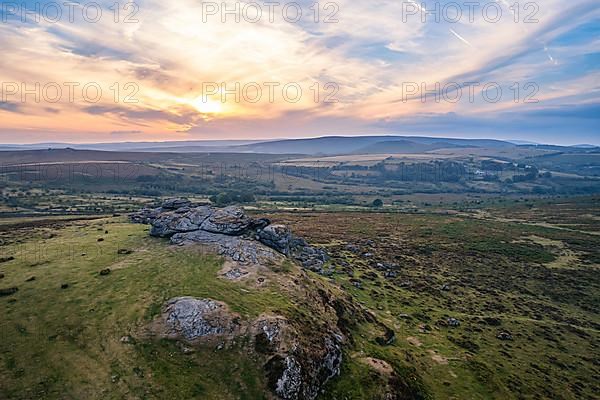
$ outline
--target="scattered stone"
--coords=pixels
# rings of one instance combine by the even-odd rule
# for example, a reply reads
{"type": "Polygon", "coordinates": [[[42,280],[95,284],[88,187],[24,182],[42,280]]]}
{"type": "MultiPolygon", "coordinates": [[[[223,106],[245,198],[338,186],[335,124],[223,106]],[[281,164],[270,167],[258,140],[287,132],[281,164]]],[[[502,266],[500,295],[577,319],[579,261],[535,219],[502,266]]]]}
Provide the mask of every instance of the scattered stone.
{"type": "Polygon", "coordinates": [[[110,232],[107,230],[105,230],[104,233],[107,234],[110,232]]]}
{"type": "Polygon", "coordinates": [[[117,254],[122,255],[127,255],[133,253],[133,251],[128,249],[118,249],[117,252],[117,254]]]}
{"type": "Polygon", "coordinates": [[[345,248],[349,251],[353,253],[358,253],[360,252],[360,248],[356,245],[352,244],[347,244],[345,248]]]}
{"type": "Polygon", "coordinates": [[[102,276],[105,276],[110,274],[111,273],[111,269],[110,268],[106,268],[106,269],[101,270],[99,274],[102,276]]]}
{"type": "Polygon", "coordinates": [[[513,336],[508,332],[500,332],[497,336],[498,339],[500,340],[507,341],[511,341],[513,340],[513,336]]]}
{"type": "Polygon", "coordinates": [[[64,283],[62,284],[61,285],[61,289],[66,289],[70,286],[69,285],[68,283],[64,283]]]}
{"type": "Polygon", "coordinates": [[[16,287],[12,287],[8,288],[4,288],[0,289],[0,297],[3,296],[7,296],[15,294],[18,290],[18,288],[16,287]]]}
{"type": "Polygon", "coordinates": [[[445,291],[449,291],[450,289],[450,285],[448,284],[443,284],[440,288],[440,290],[445,291]]]}
{"type": "Polygon", "coordinates": [[[394,342],[395,338],[395,332],[386,326],[382,324],[382,328],[384,329],[384,335],[380,336],[375,339],[378,344],[382,346],[386,346],[389,345],[394,342]]]}
{"type": "Polygon", "coordinates": [[[0,263],[3,263],[14,260],[14,257],[13,256],[9,256],[7,257],[0,257],[0,263]]]}
{"type": "Polygon", "coordinates": [[[355,287],[359,289],[363,289],[363,286],[361,281],[356,279],[350,279],[351,284],[355,287]]]}
{"type": "Polygon", "coordinates": [[[111,381],[112,383],[116,383],[120,380],[120,376],[118,375],[112,375],[111,377],[111,381]]]}
{"type": "Polygon", "coordinates": [[[120,338],[120,342],[124,344],[132,344],[134,343],[134,339],[131,336],[127,335],[120,338]]]}
{"type": "Polygon", "coordinates": [[[29,277],[27,280],[26,278],[26,282],[30,282],[35,281],[36,277],[34,276],[29,277]]]}
{"type": "Polygon", "coordinates": [[[98,238],[97,241],[100,242],[104,241],[104,238],[98,238]]]}
{"type": "Polygon", "coordinates": [[[233,268],[222,275],[227,279],[232,280],[234,280],[239,279],[248,274],[249,273],[238,268],[233,268]]]}
{"type": "Polygon", "coordinates": [[[458,327],[460,326],[460,322],[458,319],[454,318],[450,317],[452,318],[448,318],[447,321],[446,320],[448,326],[453,327],[458,327]]]}

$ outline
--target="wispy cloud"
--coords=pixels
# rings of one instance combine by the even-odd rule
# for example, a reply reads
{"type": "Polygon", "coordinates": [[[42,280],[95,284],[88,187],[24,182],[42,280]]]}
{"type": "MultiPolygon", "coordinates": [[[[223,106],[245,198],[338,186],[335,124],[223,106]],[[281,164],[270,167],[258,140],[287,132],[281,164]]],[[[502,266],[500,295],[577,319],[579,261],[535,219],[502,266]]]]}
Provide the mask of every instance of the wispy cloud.
{"type": "MultiPolygon", "coordinates": [[[[0,45],[4,51],[0,64],[0,81],[27,84],[57,82],[64,91],[58,102],[20,100],[20,92],[0,102],[1,142],[25,140],[7,133],[25,129],[38,131],[40,142],[61,135],[96,141],[117,131],[125,139],[183,138],[201,131],[204,136],[217,131],[220,137],[271,136],[369,131],[378,121],[452,113],[463,116],[481,113],[519,112],[556,103],[585,104],[598,101],[597,65],[586,67],[590,55],[600,53],[599,40],[583,28],[600,19],[600,8],[597,1],[585,0],[562,1],[546,0],[535,15],[539,23],[526,24],[521,20],[529,14],[520,9],[518,24],[507,0],[498,0],[506,16],[496,24],[482,19],[480,7],[475,10],[475,21],[437,22],[431,16],[423,23],[421,2],[411,1],[418,15],[406,15],[406,3],[388,0],[339,0],[334,24],[322,20],[336,10],[320,8],[319,22],[315,24],[310,1],[299,1],[305,12],[298,24],[283,20],[280,9],[271,23],[265,15],[260,23],[234,22],[222,23],[219,14],[203,22],[202,3],[192,0],[171,3],[154,0],[143,0],[136,15],[137,23],[115,23],[109,9],[113,2],[102,2],[107,17],[94,24],[82,20],[23,24],[13,18],[0,25],[0,45]],[[477,102],[423,102],[415,95],[407,102],[399,101],[404,83],[425,84],[428,88],[453,83],[496,82],[509,94],[499,103],[482,102],[479,88],[477,102]],[[222,91],[210,97],[211,104],[199,102],[205,82],[225,83],[227,89],[257,82],[263,91],[261,101],[234,100],[231,94],[221,106],[222,91]],[[514,102],[510,95],[513,83],[525,84],[535,82],[539,88],[537,105],[514,102]],[[297,102],[285,101],[281,90],[286,83],[297,83],[304,93],[297,102]],[[102,88],[102,96],[94,103],[87,102],[80,87],[92,82],[102,88]],[[72,101],[66,97],[65,81],[80,83],[72,101]],[[274,101],[270,101],[265,82],[278,82],[274,101]],[[324,97],[334,92],[338,102],[323,104],[324,97]],[[326,83],[334,82],[339,90],[325,89],[326,83]],[[319,101],[315,103],[315,88],[319,89],[319,101]],[[300,128],[291,128],[290,117],[300,128]],[[124,102],[128,95],[137,101],[124,102]]],[[[236,1],[226,0],[230,10],[236,1]]]]}

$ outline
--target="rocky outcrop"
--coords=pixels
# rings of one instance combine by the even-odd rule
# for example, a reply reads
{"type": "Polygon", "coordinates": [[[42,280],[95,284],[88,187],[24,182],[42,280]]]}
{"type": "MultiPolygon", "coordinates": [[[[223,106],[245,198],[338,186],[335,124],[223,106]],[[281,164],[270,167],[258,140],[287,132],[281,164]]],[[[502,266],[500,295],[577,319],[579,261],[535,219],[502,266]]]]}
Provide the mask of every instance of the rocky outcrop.
{"type": "Polygon", "coordinates": [[[248,264],[252,264],[269,265],[280,261],[284,257],[274,250],[256,241],[247,238],[208,232],[201,230],[197,230],[192,232],[175,234],[171,238],[171,243],[178,245],[198,244],[212,248],[217,253],[239,263],[248,264]]]}
{"type": "Polygon", "coordinates": [[[160,316],[150,324],[150,331],[153,336],[175,340],[180,340],[191,345],[212,344],[216,342],[223,346],[233,342],[240,336],[248,337],[257,355],[265,360],[264,364],[265,372],[272,391],[282,400],[311,400],[315,399],[329,379],[339,374],[342,360],[342,352],[341,347],[342,337],[339,332],[318,330],[312,335],[308,336],[301,334],[299,329],[285,317],[277,315],[262,315],[252,321],[242,321],[238,315],[231,312],[225,303],[209,299],[199,299],[191,297],[177,297],[166,302],[160,316]]]}
{"type": "Polygon", "coordinates": [[[130,215],[130,221],[138,223],[152,224],[151,236],[170,238],[174,245],[200,244],[214,247],[218,253],[238,262],[259,264],[271,261],[279,262],[282,254],[297,261],[304,268],[319,273],[324,273],[323,268],[328,259],[326,251],[311,246],[303,239],[294,235],[285,225],[273,224],[267,219],[253,219],[247,216],[241,208],[233,206],[222,208],[215,208],[208,206],[193,206],[188,199],[166,199],[159,208],[146,208],[130,215]]]}

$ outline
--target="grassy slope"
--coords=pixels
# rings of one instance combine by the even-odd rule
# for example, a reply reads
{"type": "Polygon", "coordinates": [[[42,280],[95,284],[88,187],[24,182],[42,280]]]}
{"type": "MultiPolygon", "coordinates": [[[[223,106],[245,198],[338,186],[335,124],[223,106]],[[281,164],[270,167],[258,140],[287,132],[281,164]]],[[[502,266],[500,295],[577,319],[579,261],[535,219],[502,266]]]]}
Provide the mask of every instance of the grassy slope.
{"type": "Polygon", "coordinates": [[[240,348],[221,351],[210,348],[185,356],[170,342],[152,342],[129,345],[119,342],[122,336],[134,333],[160,310],[160,306],[167,298],[186,295],[224,300],[243,316],[255,316],[266,310],[281,310],[289,307],[289,301],[273,289],[248,290],[242,285],[215,278],[222,261],[214,257],[178,250],[173,252],[163,241],[147,237],[145,226],[126,224],[114,218],[89,222],[81,222],[59,229],[45,229],[23,232],[20,241],[4,247],[4,255],[14,254],[16,259],[0,265],[0,269],[6,276],[0,282],[1,287],[19,286],[19,292],[13,296],[0,298],[2,340],[0,344],[0,398],[23,399],[41,398],[48,399],[167,398],[171,399],[212,398],[236,398],[259,399],[264,391],[263,380],[255,361],[240,348]],[[99,276],[98,271],[108,267],[113,270],[109,276],[99,276]],[[117,255],[119,247],[134,251],[128,255],[117,255]],[[63,283],[69,283],[68,289],[60,289],[63,283]],[[24,282],[31,276],[37,277],[34,281],[24,282]]]}
{"type": "MultiPolygon", "coordinates": [[[[518,223],[432,215],[319,213],[302,215],[282,213],[273,219],[291,224],[295,231],[330,248],[335,264],[346,259],[365,288],[357,290],[339,265],[332,279],[394,329],[398,340],[385,348],[374,343],[373,325],[360,326],[345,354],[342,376],[332,381],[323,399],[376,399],[385,389],[381,377],[359,360],[368,356],[388,361],[415,398],[427,398],[426,392],[439,399],[592,398],[597,385],[598,297],[597,270],[584,262],[597,262],[598,239],[592,235],[518,223]],[[533,235],[561,242],[579,253],[578,267],[550,270],[544,264],[559,257],[557,249],[522,240],[533,235]],[[388,281],[378,271],[373,279],[366,278],[375,261],[391,261],[401,264],[400,277],[388,281]],[[345,250],[345,244],[373,238],[374,259],[366,260],[345,250]],[[462,322],[459,328],[438,327],[437,322],[453,315],[462,322]],[[495,338],[499,330],[510,330],[516,340],[504,343],[495,338]],[[499,318],[500,326],[483,323],[483,317],[499,318]],[[443,283],[451,283],[451,291],[438,290],[443,283]],[[409,343],[408,338],[416,338],[420,346],[409,343]],[[326,223],[329,229],[314,229],[326,223]],[[421,389],[421,377],[427,389],[421,389]]],[[[22,399],[137,398],[194,399],[263,398],[265,390],[260,363],[240,344],[230,349],[203,348],[184,356],[177,344],[165,341],[122,344],[118,339],[127,334],[135,335],[159,310],[165,299],[183,295],[221,299],[246,318],[271,310],[290,315],[304,314],[305,310],[274,287],[257,289],[215,278],[222,261],[213,257],[169,247],[162,240],[149,238],[145,226],[128,224],[117,217],[50,227],[2,232],[3,256],[15,253],[15,260],[0,264],[1,287],[19,286],[18,294],[0,298],[0,398],[22,399]],[[109,266],[114,272],[101,278],[98,271],[109,266]],[[133,250],[133,254],[117,255],[118,247],[133,250]],[[71,286],[60,290],[62,282],[71,286]],[[24,282],[33,275],[37,280],[24,282]]]]}
{"type": "MultiPolygon", "coordinates": [[[[284,220],[313,241],[329,247],[336,270],[333,279],[396,331],[397,341],[391,346],[381,349],[359,338],[356,348],[357,356],[371,355],[388,361],[401,360],[415,366],[435,399],[486,399],[537,398],[570,399],[597,398],[598,357],[600,284],[598,274],[599,238],[591,234],[518,223],[432,215],[372,214],[332,214],[314,213],[301,215],[279,214],[273,219],[284,220]],[[578,254],[574,264],[566,268],[550,267],[561,255],[562,249],[526,240],[533,236],[561,243],[578,254]],[[387,279],[373,267],[378,262],[394,262],[400,265],[398,278],[387,279]],[[374,253],[373,258],[365,258],[345,250],[345,243],[358,243],[363,250],[374,253]],[[346,260],[353,270],[353,278],[362,281],[363,289],[353,287],[346,269],[340,265],[346,260]],[[452,328],[440,323],[453,316],[461,321],[461,327],[452,328]],[[514,341],[502,341],[495,338],[500,331],[510,331],[514,337],[514,341]],[[371,246],[364,244],[365,238],[375,240],[371,246]],[[450,290],[441,290],[442,284],[450,284],[450,290]],[[326,230],[316,230],[315,226],[329,226],[326,230]]],[[[341,394],[349,390],[360,393],[360,375],[368,382],[369,371],[353,360],[344,368],[355,372],[343,375],[334,383],[332,392],[341,394]]],[[[578,212],[597,213],[596,206],[578,212]]],[[[564,212],[573,218],[573,207],[564,212]]]]}

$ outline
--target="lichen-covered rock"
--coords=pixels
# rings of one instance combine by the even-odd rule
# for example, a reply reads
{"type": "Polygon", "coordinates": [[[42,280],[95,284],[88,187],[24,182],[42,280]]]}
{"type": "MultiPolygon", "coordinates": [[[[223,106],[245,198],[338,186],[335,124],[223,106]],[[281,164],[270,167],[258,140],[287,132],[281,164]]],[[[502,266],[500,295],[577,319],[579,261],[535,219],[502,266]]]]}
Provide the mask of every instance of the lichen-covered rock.
{"type": "Polygon", "coordinates": [[[210,299],[198,299],[191,297],[177,297],[168,301],[163,310],[162,320],[164,329],[163,333],[166,338],[183,339],[190,341],[198,340],[198,339],[232,334],[239,329],[239,324],[236,317],[228,311],[227,306],[223,303],[210,299]]]}
{"type": "Polygon", "coordinates": [[[191,232],[200,229],[200,225],[210,216],[213,211],[210,207],[203,206],[191,209],[187,207],[171,212],[166,212],[162,213],[151,222],[152,226],[150,233],[150,235],[160,237],[169,237],[177,233],[184,232],[191,232]],[[185,213],[180,211],[185,209],[185,213]]]}
{"type": "Polygon", "coordinates": [[[174,234],[171,239],[172,243],[178,245],[195,244],[207,246],[214,249],[216,253],[227,257],[234,261],[244,264],[257,264],[268,265],[282,261],[283,257],[274,250],[257,241],[237,236],[232,236],[200,230],[191,232],[174,234]]]}
{"type": "Polygon", "coordinates": [[[135,213],[129,214],[129,218],[133,223],[148,224],[152,223],[160,214],[163,210],[160,208],[144,208],[139,211],[135,213]]]}
{"type": "Polygon", "coordinates": [[[152,224],[150,235],[158,237],[172,237],[172,244],[198,244],[214,246],[220,254],[242,263],[272,263],[282,261],[279,253],[298,261],[303,268],[325,275],[323,267],[329,258],[324,250],[311,246],[303,239],[293,235],[285,225],[271,224],[268,219],[253,219],[247,216],[241,208],[232,206],[219,209],[207,206],[191,207],[188,199],[168,199],[157,209],[144,209],[129,216],[133,222],[152,224]]]}
{"type": "Polygon", "coordinates": [[[252,223],[252,219],[247,216],[241,208],[233,206],[215,210],[201,225],[201,229],[209,232],[235,236],[243,234],[249,227],[252,223]]]}
{"type": "Polygon", "coordinates": [[[257,232],[257,237],[259,241],[268,246],[275,249],[283,254],[288,255],[290,251],[290,244],[292,240],[292,234],[287,226],[279,224],[271,224],[262,229],[257,232]]]}
{"type": "Polygon", "coordinates": [[[167,210],[176,210],[183,207],[187,207],[191,206],[191,201],[185,198],[169,198],[171,199],[166,199],[161,205],[162,209],[167,210]]]}

